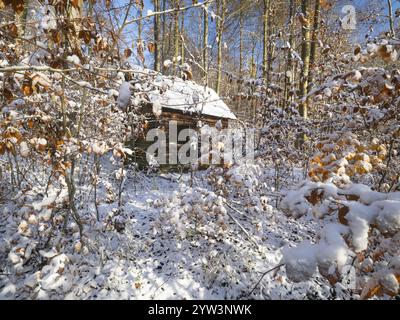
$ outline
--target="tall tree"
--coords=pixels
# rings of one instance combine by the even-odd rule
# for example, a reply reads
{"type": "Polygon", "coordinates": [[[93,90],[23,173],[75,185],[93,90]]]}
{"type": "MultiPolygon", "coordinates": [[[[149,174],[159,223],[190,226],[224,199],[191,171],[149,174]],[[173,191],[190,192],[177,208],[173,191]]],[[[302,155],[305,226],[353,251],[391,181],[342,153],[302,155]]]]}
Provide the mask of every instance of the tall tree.
{"type": "Polygon", "coordinates": [[[391,37],[395,37],[394,21],[393,16],[393,7],[392,0],[387,0],[388,4],[389,17],[390,27],[390,31],[391,37]]]}
{"type": "Polygon", "coordinates": [[[208,3],[204,8],[203,15],[203,45],[202,66],[204,70],[204,85],[208,87],[208,46],[209,26],[208,7],[208,3]]]}
{"type": "Polygon", "coordinates": [[[318,36],[320,24],[320,8],[321,0],[315,0],[314,15],[313,26],[311,43],[310,54],[310,68],[308,80],[308,85],[310,85],[314,80],[313,78],[314,74],[314,70],[316,62],[316,58],[318,45],[318,36]]]}
{"type": "MultiPolygon", "coordinates": [[[[161,49],[161,60],[164,61],[165,61],[166,55],[166,33],[166,15],[164,12],[161,17],[162,19],[162,28],[161,49]]],[[[166,8],[166,0],[162,0],[162,11],[165,12],[166,8]]]]}
{"type": "Polygon", "coordinates": [[[243,15],[242,11],[240,11],[239,22],[239,77],[240,79],[243,75],[243,22],[243,15]]]}
{"type": "MultiPolygon", "coordinates": [[[[154,70],[156,71],[160,71],[161,67],[161,56],[160,35],[160,16],[155,14],[154,19],[154,51],[155,49],[154,56],[154,70]]],[[[160,0],[154,0],[154,11],[156,12],[160,11],[160,0]]]]}
{"type": "Polygon", "coordinates": [[[218,43],[217,64],[217,73],[216,92],[220,95],[222,76],[222,60],[223,38],[223,34],[225,21],[226,5],[226,0],[217,0],[218,17],[217,18],[217,35],[218,43]]]}
{"type": "Polygon", "coordinates": [[[294,27],[295,5],[295,0],[290,0],[289,11],[289,36],[288,47],[289,45],[287,56],[287,60],[285,76],[285,105],[286,105],[289,99],[289,92],[291,88],[292,82],[294,78],[293,54],[292,51],[293,51],[294,41],[294,27]]]}
{"type": "Polygon", "coordinates": [[[269,46],[268,37],[269,33],[268,29],[269,22],[270,0],[263,0],[263,67],[262,65],[263,71],[263,77],[265,78],[267,77],[268,67],[268,44],[269,46]]]}
{"type": "Polygon", "coordinates": [[[179,16],[180,0],[174,0],[174,9],[175,7],[174,16],[174,38],[173,36],[174,42],[174,73],[176,74],[178,66],[178,59],[180,52],[180,35],[179,20],[179,16]]]}
{"type": "Polygon", "coordinates": [[[301,55],[302,63],[300,85],[300,100],[301,98],[300,107],[300,115],[304,118],[308,118],[308,103],[306,98],[308,91],[308,81],[310,61],[311,48],[310,41],[311,31],[310,33],[309,11],[309,0],[302,0],[301,11],[299,18],[302,28],[302,50],[301,55]]]}
{"type": "Polygon", "coordinates": [[[267,37],[268,41],[267,65],[267,69],[266,78],[267,86],[269,85],[271,80],[270,78],[270,74],[272,69],[272,65],[274,53],[276,48],[276,41],[272,40],[271,37],[273,33],[275,33],[277,26],[274,21],[276,17],[274,17],[274,15],[276,11],[276,6],[277,6],[276,2],[272,3],[273,2],[269,1],[269,5],[268,12],[269,15],[268,20],[268,33],[267,37]]]}
{"type": "MultiPolygon", "coordinates": [[[[240,11],[239,24],[239,77],[240,81],[239,81],[237,90],[240,94],[241,87],[241,83],[242,83],[241,79],[243,78],[243,38],[244,20],[243,13],[244,12],[240,11]]],[[[238,109],[240,108],[241,100],[241,96],[239,93],[238,105],[238,109]]]]}
{"type": "Polygon", "coordinates": [[[137,46],[137,50],[140,61],[144,64],[144,57],[143,52],[144,50],[143,46],[142,35],[143,27],[141,18],[143,17],[143,13],[144,5],[143,1],[139,1],[141,2],[138,4],[139,17],[138,24],[138,33],[137,46]]]}
{"type": "Polygon", "coordinates": [[[182,13],[181,18],[180,39],[181,37],[181,57],[183,63],[185,60],[185,45],[184,41],[185,25],[185,15],[186,14],[182,13]]]}

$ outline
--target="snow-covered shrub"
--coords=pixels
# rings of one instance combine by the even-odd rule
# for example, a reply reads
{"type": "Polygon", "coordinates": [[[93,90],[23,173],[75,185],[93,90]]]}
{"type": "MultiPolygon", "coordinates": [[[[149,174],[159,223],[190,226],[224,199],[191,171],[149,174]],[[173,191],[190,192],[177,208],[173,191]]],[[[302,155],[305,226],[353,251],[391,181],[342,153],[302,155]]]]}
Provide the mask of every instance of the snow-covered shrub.
{"type": "Polygon", "coordinates": [[[219,196],[213,192],[206,189],[198,188],[190,188],[186,189],[181,188],[180,192],[174,192],[170,199],[158,200],[154,205],[161,208],[160,220],[156,223],[154,232],[161,233],[172,231],[180,238],[193,237],[198,233],[207,238],[219,240],[227,230],[229,222],[229,218],[227,215],[227,210],[223,197],[219,196]]]}
{"type": "Polygon", "coordinates": [[[308,175],[314,181],[332,181],[338,184],[346,184],[350,181],[349,178],[357,179],[374,171],[381,171],[387,168],[384,162],[388,153],[386,146],[380,143],[378,139],[373,139],[369,144],[360,142],[355,134],[348,132],[332,134],[321,140],[316,146],[318,151],[311,161],[311,167],[308,175]]]}
{"type": "MultiPolygon", "coordinates": [[[[318,135],[313,135],[310,140],[316,151],[312,158],[307,180],[294,190],[288,191],[280,205],[287,215],[297,218],[307,215],[323,220],[328,226],[340,224],[345,227],[341,232],[335,231],[337,242],[341,240],[340,251],[332,249],[318,250],[325,245],[324,234],[314,240],[314,245],[308,250],[303,250],[300,244],[298,253],[294,254],[295,248],[288,251],[286,257],[289,275],[294,274],[293,279],[306,278],[311,276],[302,272],[302,260],[317,264],[319,272],[332,283],[338,282],[345,274],[337,262],[334,252],[339,252],[343,263],[355,271],[356,283],[353,289],[362,298],[370,298],[376,295],[386,295],[394,296],[398,294],[398,273],[389,270],[388,265],[400,255],[398,240],[400,236],[398,224],[400,203],[398,173],[399,160],[397,153],[399,132],[398,117],[399,70],[380,67],[362,67],[330,77],[326,83],[311,90],[308,96],[318,102],[328,98],[331,103],[321,104],[330,119],[329,133],[322,131],[318,135]],[[332,252],[332,256],[326,260],[319,255],[325,252],[332,252]],[[299,261],[299,275],[297,278],[293,266],[299,261]]],[[[356,48],[353,59],[362,63],[377,57],[382,58],[385,62],[397,60],[397,45],[383,41],[375,44],[369,43],[366,49],[356,48]]],[[[310,244],[304,244],[308,249],[310,244]]]]}
{"type": "Polygon", "coordinates": [[[208,175],[208,179],[211,185],[214,186],[215,190],[221,190],[225,196],[229,196],[234,197],[243,196],[244,200],[248,196],[261,190],[263,186],[264,172],[261,166],[255,163],[239,163],[227,168],[217,167],[210,171],[208,175]]]}
{"type": "Polygon", "coordinates": [[[331,283],[336,283],[343,275],[341,271],[344,265],[350,265],[355,268],[356,276],[364,279],[357,289],[362,298],[368,298],[378,294],[397,295],[399,275],[397,271],[389,272],[386,267],[390,261],[397,261],[400,254],[399,240],[400,236],[399,220],[400,200],[400,192],[382,193],[373,191],[365,185],[350,184],[345,189],[341,189],[332,184],[316,183],[310,182],[297,191],[291,191],[282,202],[283,210],[296,217],[306,214],[319,213],[318,218],[335,219],[337,223],[329,222],[314,246],[306,243],[286,251],[283,256],[288,276],[294,282],[307,280],[313,275],[317,265],[320,274],[327,278],[331,283]],[[321,212],[321,206],[328,208],[325,212],[321,212]]]}
{"type": "Polygon", "coordinates": [[[274,188],[267,184],[267,173],[262,167],[260,163],[239,163],[227,169],[218,168],[210,171],[207,178],[213,189],[217,194],[221,194],[226,198],[229,203],[231,201],[236,202],[240,201],[241,206],[248,212],[251,217],[256,217],[260,214],[271,214],[274,210],[274,203],[268,191],[274,188]]]}

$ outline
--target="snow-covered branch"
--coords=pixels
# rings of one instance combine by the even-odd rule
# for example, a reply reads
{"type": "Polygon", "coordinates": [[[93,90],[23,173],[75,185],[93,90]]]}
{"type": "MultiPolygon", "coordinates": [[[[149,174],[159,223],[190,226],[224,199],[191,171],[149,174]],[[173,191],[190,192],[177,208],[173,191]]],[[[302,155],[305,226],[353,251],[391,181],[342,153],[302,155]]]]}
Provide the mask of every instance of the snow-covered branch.
{"type": "Polygon", "coordinates": [[[145,20],[158,15],[169,14],[173,13],[186,11],[193,8],[204,7],[208,6],[215,0],[206,0],[206,1],[198,3],[184,7],[180,8],[174,8],[156,12],[151,12],[145,16],[144,16],[127,21],[123,24],[126,25],[132,24],[143,20],[145,20]]]}

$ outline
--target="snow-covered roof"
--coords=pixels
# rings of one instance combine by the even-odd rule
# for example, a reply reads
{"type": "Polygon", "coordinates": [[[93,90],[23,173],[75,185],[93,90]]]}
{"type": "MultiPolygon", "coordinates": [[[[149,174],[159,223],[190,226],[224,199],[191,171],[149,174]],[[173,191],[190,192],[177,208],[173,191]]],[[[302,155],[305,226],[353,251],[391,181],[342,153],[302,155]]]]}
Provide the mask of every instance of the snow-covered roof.
{"type": "MultiPolygon", "coordinates": [[[[236,117],[229,108],[214,90],[205,86],[201,86],[192,81],[186,81],[176,77],[165,76],[160,74],[157,74],[154,79],[153,85],[160,90],[153,90],[148,93],[149,98],[152,103],[156,102],[161,103],[162,109],[166,108],[191,113],[198,113],[219,118],[236,120],[236,117]]],[[[154,71],[144,69],[136,66],[140,72],[152,74],[154,71]]]]}
{"type": "Polygon", "coordinates": [[[236,117],[229,108],[213,89],[206,87],[197,85],[197,84],[191,81],[185,81],[178,78],[173,79],[165,78],[161,81],[168,84],[168,88],[160,97],[162,108],[168,108],[185,112],[193,112],[216,117],[236,120],[236,117]]]}

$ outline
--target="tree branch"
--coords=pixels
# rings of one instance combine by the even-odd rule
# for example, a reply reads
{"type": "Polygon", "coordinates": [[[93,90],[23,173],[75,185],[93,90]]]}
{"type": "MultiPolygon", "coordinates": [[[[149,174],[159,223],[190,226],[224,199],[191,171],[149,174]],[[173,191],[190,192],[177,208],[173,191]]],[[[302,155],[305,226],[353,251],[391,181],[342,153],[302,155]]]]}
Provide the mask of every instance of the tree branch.
{"type": "Polygon", "coordinates": [[[172,13],[185,11],[189,9],[210,5],[214,0],[205,0],[204,2],[195,4],[188,6],[180,8],[174,8],[163,11],[155,12],[151,12],[153,13],[146,15],[148,16],[144,16],[137,18],[133,19],[124,23],[124,26],[143,20],[159,15],[167,14],[172,13]]]}
{"type": "Polygon", "coordinates": [[[247,296],[251,296],[251,295],[260,283],[265,276],[266,275],[271,272],[275,270],[279,269],[283,266],[285,265],[283,264],[279,264],[279,265],[263,273],[261,277],[250,292],[249,293],[247,296]]]}

